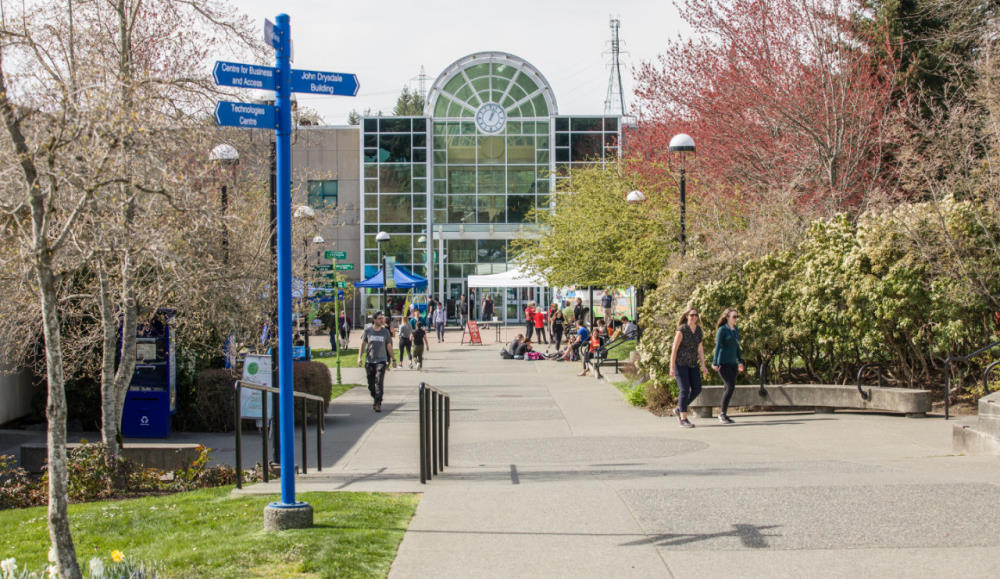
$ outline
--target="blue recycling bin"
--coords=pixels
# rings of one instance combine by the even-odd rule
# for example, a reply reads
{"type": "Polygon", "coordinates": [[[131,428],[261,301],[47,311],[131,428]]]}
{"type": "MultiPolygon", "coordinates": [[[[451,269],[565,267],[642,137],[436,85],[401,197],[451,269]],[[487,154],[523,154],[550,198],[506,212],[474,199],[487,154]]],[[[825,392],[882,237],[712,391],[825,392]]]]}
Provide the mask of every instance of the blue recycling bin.
{"type": "Polygon", "coordinates": [[[160,310],[157,316],[148,324],[137,329],[136,360],[135,370],[129,389],[126,394],[122,418],[122,435],[131,438],[166,438],[170,436],[172,415],[176,413],[176,376],[174,346],[174,333],[171,310],[160,310]]]}

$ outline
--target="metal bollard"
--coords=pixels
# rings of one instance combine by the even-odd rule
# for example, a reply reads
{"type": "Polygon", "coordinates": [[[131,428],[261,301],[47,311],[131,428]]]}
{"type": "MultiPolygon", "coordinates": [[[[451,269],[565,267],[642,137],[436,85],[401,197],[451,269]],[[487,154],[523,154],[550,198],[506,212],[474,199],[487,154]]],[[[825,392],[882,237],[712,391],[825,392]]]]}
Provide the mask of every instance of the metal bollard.
{"type": "Polygon", "coordinates": [[[266,484],[270,479],[268,455],[269,429],[269,421],[268,404],[267,402],[268,396],[262,392],[262,457],[263,480],[266,484]]]}
{"type": "Polygon", "coordinates": [[[241,410],[240,406],[241,394],[241,381],[237,380],[235,384],[236,399],[234,405],[235,432],[236,444],[235,450],[236,456],[235,460],[236,464],[236,489],[242,489],[242,463],[241,410]]]}

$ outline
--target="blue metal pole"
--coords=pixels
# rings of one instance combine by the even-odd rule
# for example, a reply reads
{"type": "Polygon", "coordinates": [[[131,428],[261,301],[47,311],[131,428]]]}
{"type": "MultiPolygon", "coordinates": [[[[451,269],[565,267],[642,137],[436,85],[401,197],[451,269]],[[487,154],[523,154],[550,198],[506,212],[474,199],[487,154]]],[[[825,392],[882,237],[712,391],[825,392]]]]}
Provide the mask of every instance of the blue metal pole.
{"type": "Polygon", "coordinates": [[[281,466],[281,502],[285,505],[295,504],[294,470],[295,460],[294,436],[293,393],[291,291],[292,280],[291,257],[291,196],[290,192],[291,172],[290,143],[291,130],[290,87],[290,24],[288,14],[279,14],[276,19],[275,32],[279,39],[279,45],[276,50],[277,86],[276,94],[277,120],[276,140],[277,220],[278,253],[277,258],[279,368],[279,395],[281,466]]]}

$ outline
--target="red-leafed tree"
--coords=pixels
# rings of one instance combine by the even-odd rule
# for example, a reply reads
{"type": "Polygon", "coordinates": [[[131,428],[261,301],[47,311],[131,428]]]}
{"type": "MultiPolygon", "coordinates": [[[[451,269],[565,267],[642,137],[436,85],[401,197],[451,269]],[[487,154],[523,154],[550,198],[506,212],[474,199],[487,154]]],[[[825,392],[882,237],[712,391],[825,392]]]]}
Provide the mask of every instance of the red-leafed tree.
{"type": "Polygon", "coordinates": [[[749,209],[778,200],[802,217],[863,208],[875,193],[892,188],[892,173],[884,161],[892,139],[894,52],[888,42],[873,40],[870,28],[857,25],[869,19],[858,1],[847,0],[682,0],[679,11],[694,33],[693,39],[671,41],[655,62],[644,63],[637,71],[638,124],[625,142],[632,156],[643,160],[647,171],[659,171],[668,165],[667,146],[672,135],[685,131],[697,140],[697,162],[688,174],[699,182],[699,198],[708,204],[749,209]]]}

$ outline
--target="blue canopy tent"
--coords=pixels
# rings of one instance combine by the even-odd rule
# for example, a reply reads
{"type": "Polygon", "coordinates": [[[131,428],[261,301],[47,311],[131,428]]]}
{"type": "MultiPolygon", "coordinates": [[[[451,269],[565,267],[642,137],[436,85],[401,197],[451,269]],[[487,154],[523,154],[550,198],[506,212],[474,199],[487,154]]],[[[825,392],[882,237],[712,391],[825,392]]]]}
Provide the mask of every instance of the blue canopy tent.
{"type": "MultiPolygon", "coordinates": [[[[394,268],[394,277],[397,288],[404,289],[415,289],[425,287],[428,283],[426,278],[420,276],[414,273],[404,266],[396,265],[394,268]]],[[[369,278],[360,282],[354,284],[355,287],[364,288],[384,288],[384,272],[381,268],[376,274],[369,278]]]]}

